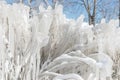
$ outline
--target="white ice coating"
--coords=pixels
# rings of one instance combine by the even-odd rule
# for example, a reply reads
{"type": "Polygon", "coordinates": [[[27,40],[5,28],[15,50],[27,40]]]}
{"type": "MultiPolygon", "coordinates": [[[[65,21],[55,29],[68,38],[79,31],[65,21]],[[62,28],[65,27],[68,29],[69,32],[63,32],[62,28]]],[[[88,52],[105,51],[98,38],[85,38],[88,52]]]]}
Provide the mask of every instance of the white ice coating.
{"type": "Polygon", "coordinates": [[[63,13],[63,9],[61,5],[55,7],[54,11],[50,6],[46,9],[45,9],[41,6],[39,7],[40,11],[40,13],[34,14],[30,19],[29,16],[29,7],[26,6],[22,4],[17,4],[9,5],[2,2],[0,2],[0,57],[0,80],[108,80],[106,79],[113,80],[118,80],[118,76],[120,76],[120,34],[119,21],[117,20],[112,20],[107,23],[106,23],[104,19],[98,24],[94,27],[95,26],[90,26],[85,22],[83,21],[84,17],[85,16],[80,16],[77,20],[67,19],[63,13]]]}

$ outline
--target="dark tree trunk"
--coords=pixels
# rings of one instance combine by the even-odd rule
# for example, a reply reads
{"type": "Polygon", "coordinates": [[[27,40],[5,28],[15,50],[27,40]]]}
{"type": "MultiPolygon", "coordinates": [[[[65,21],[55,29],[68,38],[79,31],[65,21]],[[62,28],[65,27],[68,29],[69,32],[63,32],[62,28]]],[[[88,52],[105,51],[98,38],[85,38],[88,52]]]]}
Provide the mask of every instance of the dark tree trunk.
{"type": "Polygon", "coordinates": [[[89,25],[94,25],[95,27],[95,16],[89,16],[89,25]]]}
{"type": "Polygon", "coordinates": [[[95,22],[96,10],[96,0],[94,0],[92,14],[91,12],[91,8],[89,3],[88,0],[84,1],[86,0],[83,0],[83,4],[88,14],[88,17],[89,25],[94,25],[95,27],[95,22]]]}

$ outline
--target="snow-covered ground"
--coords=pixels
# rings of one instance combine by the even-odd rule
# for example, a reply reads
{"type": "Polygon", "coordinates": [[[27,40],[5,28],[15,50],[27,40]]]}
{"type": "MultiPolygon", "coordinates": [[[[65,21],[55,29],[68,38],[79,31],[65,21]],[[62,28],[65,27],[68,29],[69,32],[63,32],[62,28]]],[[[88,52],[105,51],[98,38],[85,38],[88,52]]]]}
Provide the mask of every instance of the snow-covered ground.
{"type": "Polygon", "coordinates": [[[39,7],[40,11],[40,13],[38,14],[34,12],[33,16],[29,19],[29,7],[26,6],[22,4],[17,4],[9,5],[1,2],[0,5],[0,61],[0,80],[119,80],[118,75],[120,78],[120,34],[119,21],[117,20],[112,20],[107,23],[103,20],[98,24],[94,27],[89,25],[83,21],[84,17],[84,16],[81,15],[76,21],[74,20],[66,19],[66,18],[62,11],[62,6],[57,6],[54,10],[50,7],[47,8],[49,9],[45,9],[41,6],[39,7]]]}

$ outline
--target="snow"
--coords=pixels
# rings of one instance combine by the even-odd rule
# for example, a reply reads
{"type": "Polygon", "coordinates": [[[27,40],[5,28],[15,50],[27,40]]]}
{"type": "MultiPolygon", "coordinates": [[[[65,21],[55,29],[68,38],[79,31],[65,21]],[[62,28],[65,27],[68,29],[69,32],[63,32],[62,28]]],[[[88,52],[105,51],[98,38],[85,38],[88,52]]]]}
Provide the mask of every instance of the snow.
{"type": "Polygon", "coordinates": [[[68,75],[63,75],[57,76],[52,80],[63,80],[67,79],[72,80],[83,80],[82,77],[78,76],[80,75],[74,74],[66,74],[68,75]]]}
{"type": "Polygon", "coordinates": [[[73,20],[67,19],[63,13],[63,7],[60,5],[56,6],[54,10],[50,6],[46,9],[42,6],[39,7],[41,13],[37,13],[33,12],[33,16],[29,19],[29,12],[30,8],[22,4],[17,4],[9,5],[2,2],[0,2],[0,56],[1,54],[0,61],[0,80],[36,80],[106,80],[106,78],[110,78],[110,80],[114,80],[114,78],[118,79],[118,77],[117,77],[120,73],[120,37],[120,29],[118,26],[120,21],[116,20],[111,20],[110,22],[106,23],[104,19],[98,24],[95,27],[91,25],[92,26],[88,25],[89,24],[83,21],[84,17],[82,14],[77,20],[73,20]]]}

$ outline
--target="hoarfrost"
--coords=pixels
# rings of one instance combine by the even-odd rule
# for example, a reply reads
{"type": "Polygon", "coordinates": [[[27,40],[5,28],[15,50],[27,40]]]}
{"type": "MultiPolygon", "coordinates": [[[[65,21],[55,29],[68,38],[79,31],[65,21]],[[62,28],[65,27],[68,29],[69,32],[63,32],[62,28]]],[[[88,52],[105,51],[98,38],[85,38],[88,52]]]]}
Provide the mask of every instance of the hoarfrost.
{"type": "Polygon", "coordinates": [[[100,24],[98,24],[94,27],[89,25],[83,21],[84,17],[85,16],[80,16],[77,21],[73,20],[66,19],[66,18],[62,11],[62,6],[56,6],[54,10],[49,7],[45,10],[41,5],[39,8],[41,12],[38,14],[34,14],[30,19],[29,16],[29,7],[26,6],[22,4],[16,4],[10,5],[0,2],[0,56],[1,54],[0,61],[0,80],[105,80],[108,78],[111,80],[118,80],[118,76],[120,76],[120,30],[118,26],[118,20],[112,20],[108,23],[106,23],[103,19],[100,24]]]}

